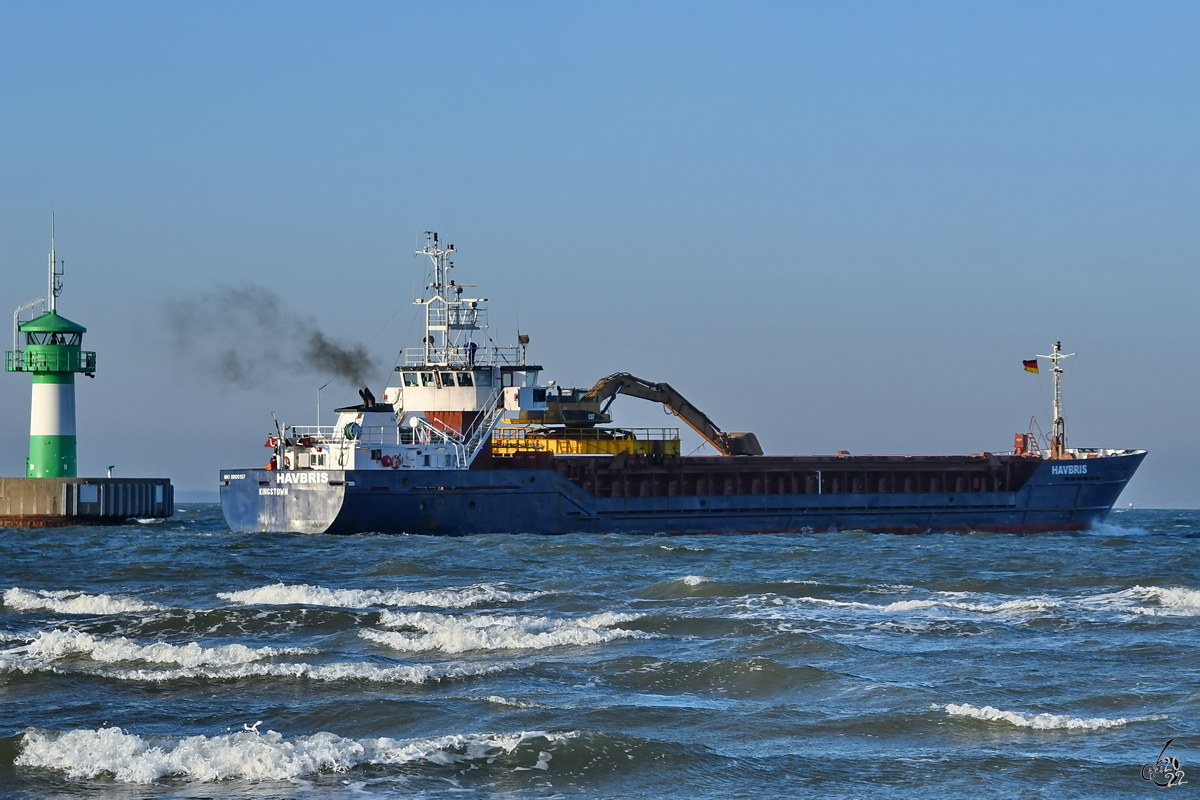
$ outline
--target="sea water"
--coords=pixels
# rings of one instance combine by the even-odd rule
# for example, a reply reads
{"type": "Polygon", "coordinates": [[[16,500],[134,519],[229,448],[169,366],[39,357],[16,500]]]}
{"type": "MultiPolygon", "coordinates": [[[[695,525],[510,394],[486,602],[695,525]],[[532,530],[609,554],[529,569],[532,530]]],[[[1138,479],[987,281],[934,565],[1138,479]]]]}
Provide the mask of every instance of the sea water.
{"type": "Polygon", "coordinates": [[[1190,793],[1190,785],[1156,788],[1172,771],[1200,775],[1200,511],[1119,511],[1095,531],[1024,536],[989,534],[881,535],[850,531],[822,534],[663,537],[611,535],[433,537],[370,535],[347,537],[230,533],[215,505],[183,506],[174,519],[119,526],[0,531],[0,796],[38,798],[676,797],[1127,797],[1139,792],[1190,793]]]}

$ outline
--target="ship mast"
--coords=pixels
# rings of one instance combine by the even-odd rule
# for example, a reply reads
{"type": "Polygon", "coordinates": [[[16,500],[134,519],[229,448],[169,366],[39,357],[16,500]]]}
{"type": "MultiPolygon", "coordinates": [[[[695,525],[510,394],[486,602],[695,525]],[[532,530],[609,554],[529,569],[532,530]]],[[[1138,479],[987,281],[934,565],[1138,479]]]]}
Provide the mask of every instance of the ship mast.
{"type": "Polygon", "coordinates": [[[423,339],[423,364],[431,366],[473,366],[475,346],[470,342],[473,332],[486,327],[485,298],[462,298],[463,290],[476,285],[459,283],[449,277],[454,264],[449,257],[456,252],[453,244],[441,246],[437,232],[425,230],[426,246],[415,254],[428,256],[433,266],[433,281],[425,288],[433,290],[429,300],[419,299],[414,302],[425,307],[425,335],[423,339]]]}
{"type": "Polygon", "coordinates": [[[1053,414],[1054,418],[1051,437],[1051,459],[1062,458],[1066,448],[1065,422],[1062,415],[1061,396],[1061,375],[1064,371],[1059,365],[1060,360],[1076,355],[1076,353],[1061,353],[1061,342],[1055,342],[1052,355],[1040,355],[1036,356],[1050,360],[1053,364],[1052,370],[1054,378],[1054,397],[1053,414]]]}
{"type": "Polygon", "coordinates": [[[444,349],[447,330],[446,320],[447,300],[444,294],[449,272],[453,265],[449,260],[449,255],[454,249],[452,244],[445,249],[441,247],[438,233],[433,231],[424,231],[427,241],[425,247],[416,254],[428,256],[433,266],[433,281],[425,288],[433,290],[433,297],[428,300],[420,301],[425,307],[425,335],[422,340],[425,364],[442,363],[436,357],[438,350],[435,332],[442,334],[444,349]]]}

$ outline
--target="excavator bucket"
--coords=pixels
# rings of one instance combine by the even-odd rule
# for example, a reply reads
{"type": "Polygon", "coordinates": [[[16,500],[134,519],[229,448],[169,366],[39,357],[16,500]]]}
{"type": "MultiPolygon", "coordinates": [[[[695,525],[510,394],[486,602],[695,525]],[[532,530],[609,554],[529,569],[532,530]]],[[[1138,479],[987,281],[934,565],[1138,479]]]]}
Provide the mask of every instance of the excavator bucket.
{"type": "Polygon", "coordinates": [[[728,449],[729,455],[763,455],[764,452],[756,436],[753,432],[732,432],[726,434],[729,447],[728,449]]]}

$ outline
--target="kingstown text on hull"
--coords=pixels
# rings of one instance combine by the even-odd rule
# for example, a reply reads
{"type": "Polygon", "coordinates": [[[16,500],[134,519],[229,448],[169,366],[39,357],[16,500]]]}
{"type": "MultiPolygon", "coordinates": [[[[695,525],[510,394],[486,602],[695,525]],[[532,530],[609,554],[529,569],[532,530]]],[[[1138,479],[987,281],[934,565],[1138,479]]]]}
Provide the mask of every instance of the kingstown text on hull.
{"type": "Polygon", "coordinates": [[[527,363],[528,336],[519,335],[516,347],[497,347],[487,337],[486,298],[462,297],[473,286],[452,280],[454,245],[442,246],[436,233],[428,232],[423,254],[431,261],[430,297],[416,301],[426,314],[422,346],[404,349],[392,380],[378,401],[369,389],[360,390],[361,404],[339,408],[335,426],[279,426],[266,442],[272,453],[265,467],[222,470],[220,477],[221,505],[231,530],[343,534],[369,532],[456,535],[488,533],[604,533],[667,534],[806,532],[853,529],[884,532],[965,531],[1040,532],[1083,529],[1103,520],[1144,458],[1146,451],[1067,447],[1061,409],[1059,360],[1067,357],[1056,343],[1052,356],[1055,384],[1054,426],[1045,451],[1032,433],[1016,434],[1013,452],[971,455],[881,456],[765,456],[755,434],[725,432],[671,386],[617,372],[587,389],[567,389],[540,382],[541,367],[527,363]],[[722,455],[681,456],[678,428],[638,429],[612,427],[608,408],[619,393],[661,403],[681,418],[722,455]]]}

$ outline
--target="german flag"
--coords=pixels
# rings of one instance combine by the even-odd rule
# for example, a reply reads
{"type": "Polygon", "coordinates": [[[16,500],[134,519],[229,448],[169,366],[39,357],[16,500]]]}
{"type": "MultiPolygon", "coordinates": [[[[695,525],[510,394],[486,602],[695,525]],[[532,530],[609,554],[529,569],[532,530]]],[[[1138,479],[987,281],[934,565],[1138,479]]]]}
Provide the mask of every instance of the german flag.
{"type": "Polygon", "coordinates": [[[1023,366],[1025,371],[1037,374],[1039,373],[1038,363],[1036,359],[1032,360],[1023,360],[1023,366]]]}

